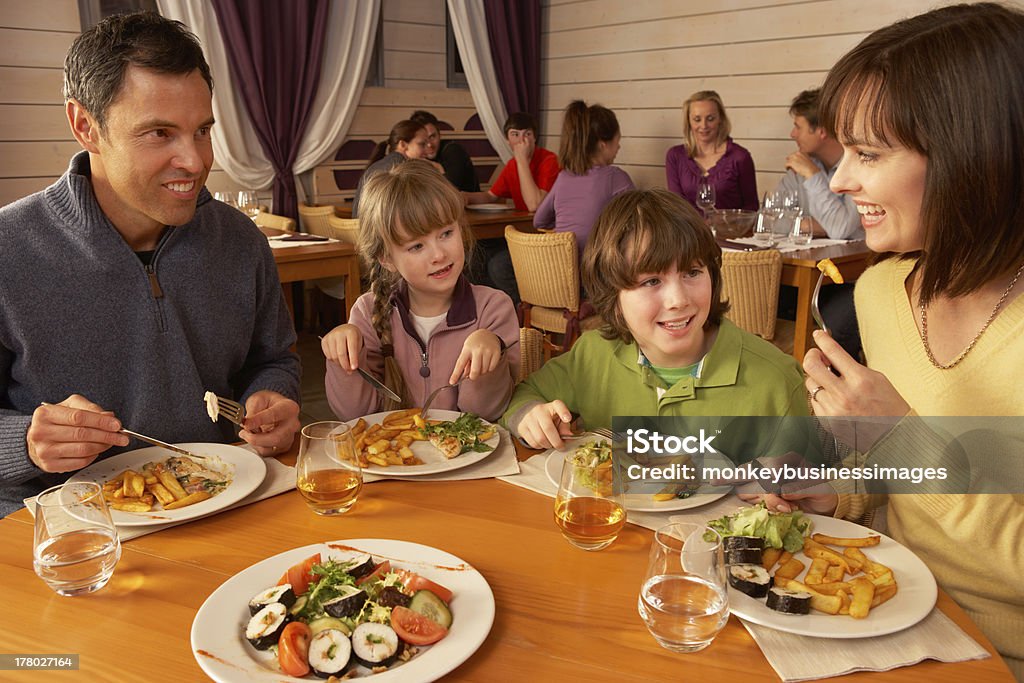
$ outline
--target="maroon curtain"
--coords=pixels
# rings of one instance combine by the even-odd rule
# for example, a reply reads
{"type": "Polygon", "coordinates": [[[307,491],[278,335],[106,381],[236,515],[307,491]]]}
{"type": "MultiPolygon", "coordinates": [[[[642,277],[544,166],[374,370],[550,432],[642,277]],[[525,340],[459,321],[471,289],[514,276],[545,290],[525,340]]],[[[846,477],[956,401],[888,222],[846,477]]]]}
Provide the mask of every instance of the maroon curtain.
{"type": "Polygon", "coordinates": [[[297,199],[293,171],[299,145],[307,125],[319,82],[330,2],[323,0],[289,0],[285,2],[267,2],[263,0],[212,0],[236,85],[240,89],[259,141],[275,172],[273,187],[273,207],[276,214],[297,218],[297,199]]]}
{"type": "Polygon", "coordinates": [[[508,114],[527,111],[540,121],[541,0],[483,0],[489,42],[497,79],[508,114]]]}

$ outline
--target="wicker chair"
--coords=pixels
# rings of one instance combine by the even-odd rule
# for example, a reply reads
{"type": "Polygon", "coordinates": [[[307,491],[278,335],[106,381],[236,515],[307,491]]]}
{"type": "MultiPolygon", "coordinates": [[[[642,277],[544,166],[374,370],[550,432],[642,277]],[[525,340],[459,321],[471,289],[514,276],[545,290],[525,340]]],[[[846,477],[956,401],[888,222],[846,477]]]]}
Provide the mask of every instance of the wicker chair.
{"type": "Polygon", "coordinates": [[[579,268],[575,235],[570,232],[562,232],[534,234],[521,232],[508,225],[505,230],[505,238],[509,248],[521,300],[519,312],[521,326],[536,328],[545,334],[547,352],[561,353],[569,349],[579,336],[583,319],[594,314],[589,302],[581,301],[579,268]],[[555,344],[550,338],[551,333],[562,337],[561,345],[555,344]]]}
{"type": "Polygon", "coordinates": [[[771,341],[775,334],[778,300],[782,266],[781,252],[772,250],[745,252],[724,252],[722,268],[723,286],[723,297],[729,300],[732,309],[725,315],[739,327],[771,341]]]}
{"type": "Polygon", "coordinates": [[[302,230],[307,233],[315,235],[331,237],[329,221],[329,217],[334,215],[334,210],[333,206],[311,206],[299,203],[298,209],[302,230]]]}
{"type": "Polygon", "coordinates": [[[261,210],[257,215],[254,220],[257,226],[271,228],[281,230],[288,232],[294,232],[296,228],[296,221],[292,218],[272,214],[261,210]]]}
{"type": "Polygon", "coordinates": [[[328,218],[328,223],[330,231],[330,236],[341,241],[349,244],[356,245],[357,243],[359,228],[359,218],[341,218],[331,214],[328,218]]]}
{"type": "Polygon", "coordinates": [[[519,373],[517,382],[521,382],[528,376],[537,370],[543,365],[545,358],[544,335],[539,331],[533,328],[521,327],[520,332],[520,345],[521,357],[519,373]]]}

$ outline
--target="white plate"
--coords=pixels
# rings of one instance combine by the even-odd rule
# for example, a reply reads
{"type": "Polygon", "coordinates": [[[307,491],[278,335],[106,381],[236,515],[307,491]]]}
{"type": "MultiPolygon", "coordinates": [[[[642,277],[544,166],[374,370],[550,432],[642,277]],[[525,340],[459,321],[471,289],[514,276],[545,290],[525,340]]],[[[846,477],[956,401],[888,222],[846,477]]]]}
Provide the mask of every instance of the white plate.
{"type": "MultiPolygon", "coordinates": [[[[753,598],[731,587],[729,591],[730,611],[737,616],[757,624],[800,635],[823,638],[861,638],[879,636],[897,632],[912,626],[929,614],[936,603],[937,587],[933,576],[925,564],[907,548],[883,534],[879,545],[862,549],[867,557],[892,569],[899,590],[893,598],[871,611],[865,619],[856,619],[842,615],[827,615],[813,610],[807,615],[788,615],[769,609],[764,599],[753,598]]],[[[841,537],[862,537],[878,533],[848,521],[811,514],[806,516],[814,522],[812,532],[841,537]]],[[[800,552],[795,555],[809,567],[810,561],[800,552]]]]}
{"type": "MultiPolygon", "coordinates": [[[[730,492],[731,488],[727,486],[721,487],[702,486],[700,490],[705,492],[696,494],[684,499],[675,499],[667,501],[654,501],[651,493],[626,493],[625,498],[625,503],[627,510],[639,512],[665,512],[676,511],[694,508],[708,504],[722,498],[730,492]]],[[[545,470],[549,479],[558,487],[563,463],[565,456],[574,451],[580,446],[600,438],[596,436],[592,439],[585,438],[568,442],[565,448],[551,450],[545,463],[545,470]]]]}
{"type": "MultiPolygon", "coordinates": [[[[413,452],[425,464],[419,465],[382,467],[373,465],[363,468],[363,472],[381,476],[398,477],[413,476],[438,473],[462,468],[483,460],[493,454],[499,443],[499,436],[495,427],[495,434],[485,442],[493,448],[485,452],[467,452],[449,460],[436,448],[427,441],[417,441],[412,443],[410,447],[413,452]]],[[[461,412],[431,408],[429,419],[454,420],[461,416],[461,412]]],[[[369,425],[378,424],[390,413],[382,412],[363,417],[369,425]]],[[[491,424],[485,420],[483,424],[491,424]]]]}
{"type": "Polygon", "coordinates": [[[198,663],[205,673],[219,683],[235,683],[240,680],[273,682],[318,680],[312,674],[302,679],[286,676],[279,671],[275,654],[257,651],[244,639],[244,630],[249,620],[248,601],[262,589],[275,585],[284,571],[317,552],[336,559],[347,559],[358,553],[370,553],[376,561],[390,559],[395,566],[412,570],[451,589],[454,595],[450,604],[454,620],[448,635],[435,645],[423,649],[411,660],[365,680],[383,683],[390,681],[432,681],[453,670],[472,655],[486,639],[493,623],[495,608],[493,593],[483,576],[460,558],[432,547],[404,541],[380,539],[356,539],[315,544],[287,551],[252,565],[229,579],[210,595],[198,611],[192,624],[191,647],[198,663]]]}
{"type": "MultiPolygon", "coordinates": [[[[220,510],[237,502],[255,490],[263,481],[266,475],[266,465],[261,457],[250,451],[231,445],[212,443],[181,443],[176,445],[200,455],[214,456],[233,469],[232,481],[223,491],[209,499],[175,510],[165,511],[161,509],[140,513],[127,512],[111,509],[112,518],[116,526],[143,526],[173,523],[203,516],[220,510]]],[[[160,447],[148,447],[125,452],[97,462],[73,475],[68,481],[75,482],[84,481],[102,483],[129,468],[138,471],[147,463],[165,459],[178,454],[160,447]]]]}
{"type": "Polygon", "coordinates": [[[500,203],[484,203],[480,204],[470,204],[466,206],[467,209],[472,211],[491,212],[509,211],[513,209],[513,206],[500,203]]]}

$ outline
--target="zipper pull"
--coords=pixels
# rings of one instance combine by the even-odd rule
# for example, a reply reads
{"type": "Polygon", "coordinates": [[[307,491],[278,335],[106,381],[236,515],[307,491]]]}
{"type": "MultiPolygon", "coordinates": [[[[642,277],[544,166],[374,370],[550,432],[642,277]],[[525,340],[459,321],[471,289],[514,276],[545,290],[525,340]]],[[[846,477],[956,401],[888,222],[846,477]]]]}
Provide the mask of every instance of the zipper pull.
{"type": "Polygon", "coordinates": [[[156,275],[155,268],[151,265],[147,265],[145,268],[147,274],[150,282],[152,292],[155,299],[159,299],[163,297],[163,292],[156,275]]]}
{"type": "Polygon", "coordinates": [[[428,365],[429,360],[426,352],[421,353],[421,366],[419,370],[420,377],[426,378],[430,376],[430,369],[428,365]]]}

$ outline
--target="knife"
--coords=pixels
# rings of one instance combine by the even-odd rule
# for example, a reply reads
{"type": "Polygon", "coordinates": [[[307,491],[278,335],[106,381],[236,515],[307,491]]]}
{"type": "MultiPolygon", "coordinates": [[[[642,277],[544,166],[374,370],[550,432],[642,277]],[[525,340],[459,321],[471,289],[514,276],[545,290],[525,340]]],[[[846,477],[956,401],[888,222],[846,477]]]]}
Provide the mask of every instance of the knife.
{"type": "Polygon", "coordinates": [[[127,429],[121,428],[120,432],[152,445],[164,448],[189,457],[206,460],[208,456],[199,455],[179,447],[139,433],[127,429]]]}
{"type": "Polygon", "coordinates": [[[400,403],[402,400],[396,393],[374,377],[361,368],[356,368],[357,371],[365,381],[389,398],[400,403]]]}

